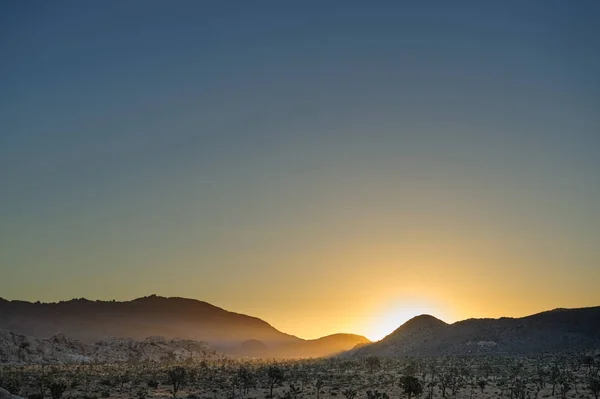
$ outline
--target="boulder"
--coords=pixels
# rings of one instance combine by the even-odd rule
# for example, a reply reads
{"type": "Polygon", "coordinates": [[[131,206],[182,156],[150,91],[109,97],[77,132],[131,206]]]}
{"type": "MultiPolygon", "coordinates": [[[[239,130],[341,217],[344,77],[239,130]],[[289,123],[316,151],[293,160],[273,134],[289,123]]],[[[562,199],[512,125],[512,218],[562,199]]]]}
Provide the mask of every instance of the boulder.
{"type": "Polygon", "coordinates": [[[0,387],[0,399],[24,399],[21,397],[16,395],[12,395],[10,392],[5,389],[0,387]]]}

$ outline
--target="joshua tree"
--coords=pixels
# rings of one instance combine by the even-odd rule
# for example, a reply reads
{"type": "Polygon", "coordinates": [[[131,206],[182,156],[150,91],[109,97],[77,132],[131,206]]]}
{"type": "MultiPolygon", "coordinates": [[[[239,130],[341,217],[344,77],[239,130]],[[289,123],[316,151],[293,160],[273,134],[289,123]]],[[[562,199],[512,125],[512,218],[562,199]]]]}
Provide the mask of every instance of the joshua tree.
{"type": "Polygon", "coordinates": [[[248,394],[249,389],[254,386],[254,377],[250,371],[245,366],[241,366],[237,372],[236,379],[240,385],[240,389],[243,389],[244,394],[248,394]]]}
{"type": "Polygon", "coordinates": [[[414,359],[410,359],[407,363],[404,368],[404,374],[407,375],[412,376],[416,375],[420,367],[419,363],[414,359]]]}
{"type": "Polygon", "coordinates": [[[60,399],[65,391],[67,387],[66,383],[62,381],[53,381],[50,385],[50,390],[51,398],[54,399],[60,399]]]}
{"type": "Polygon", "coordinates": [[[446,396],[446,389],[450,386],[452,381],[452,377],[450,373],[446,372],[444,372],[440,377],[439,381],[440,389],[443,398],[447,397],[446,396]]]}
{"type": "Polygon", "coordinates": [[[357,393],[357,391],[352,389],[345,389],[342,393],[346,399],[353,399],[356,397],[357,393]]]}
{"type": "Polygon", "coordinates": [[[401,377],[399,383],[405,394],[407,394],[408,398],[409,399],[414,395],[418,396],[422,394],[423,390],[423,386],[419,379],[413,376],[406,375],[401,377]]]}
{"type": "Polygon", "coordinates": [[[583,365],[587,367],[588,369],[588,374],[590,374],[595,362],[593,357],[588,355],[587,355],[583,357],[582,361],[583,365]]]}
{"type": "Polygon", "coordinates": [[[426,385],[428,389],[428,391],[427,395],[428,399],[433,399],[433,395],[435,387],[437,386],[437,382],[434,376],[431,379],[426,385]]]}
{"type": "Polygon", "coordinates": [[[463,375],[461,374],[462,370],[455,366],[452,366],[445,372],[441,376],[440,381],[440,388],[442,393],[442,397],[446,398],[446,389],[450,388],[455,397],[458,391],[464,387],[465,381],[463,375]]]}
{"type": "Polygon", "coordinates": [[[269,398],[273,398],[273,389],[275,385],[280,385],[284,380],[284,375],[283,371],[278,365],[272,365],[268,367],[267,375],[269,387],[269,398]]]}
{"type": "Polygon", "coordinates": [[[126,372],[122,372],[124,373],[119,373],[116,378],[116,381],[119,386],[119,392],[122,392],[124,385],[130,381],[131,379],[128,373],[126,372]]]}
{"type": "Polygon", "coordinates": [[[368,390],[366,391],[367,399],[389,399],[389,397],[387,393],[383,393],[376,390],[374,391],[368,390]]]}
{"type": "Polygon", "coordinates": [[[141,387],[135,391],[135,393],[134,397],[137,399],[146,399],[148,395],[148,391],[145,388],[141,387]]]}
{"type": "MultiPolygon", "coordinates": [[[[429,373],[430,377],[430,381],[425,384],[428,389],[427,398],[432,399],[434,390],[437,385],[438,381],[438,374],[439,370],[438,366],[435,361],[432,361],[428,364],[427,369],[429,373]]],[[[425,378],[424,376],[424,380],[425,382],[425,378]]]]}
{"type": "Polygon", "coordinates": [[[523,379],[517,378],[513,381],[513,382],[510,388],[511,392],[511,398],[513,397],[517,399],[525,399],[526,387],[526,383],[523,379]]]}
{"type": "Polygon", "coordinates": [[[290,383],[289,388],[289,389],[285,394],[285,399],[296,399],[299,394],[301,393],[301,389],[293,384],[294,383],[290,383]]]}
{"type": "Polygon", "coordinates": [[[549,375],[549,379],[552,384],[552,396],[556,395],[555,394],[555,388],[558,383],[561,376],[560,368],[555,363],[551,369],[549,375]]]}
{"type": "Polygon", "coordinates": [[[187,375],[185,368],[181,366],[177,366],[168,370],[167,375],[167,380],[169,384],[173,386],[172,393],[174,398],[176,397],[177,393],[181,387],[181,386],[185,384],[186,379],[187,375]]]}
{"type": "Polygon", "coordinates": [[[539,386],[540,390],[545,387],[546,383],[547,380],[550,374],[549,370],[545,367],[542,367],[542,366],[538,364],[536,368],[537,368],[537,382],[539,386]]]}
{"type": "Polygon", "coordinates": [[[588,387],[596,399],[598,399],[600,391],[600,376],[593,376],[588,379],[588,387]]]}
{"type": "Polygon", "coordinates": [[[320,392],[323,385],[324,384],[322,380],[320,379],[318,379],[315,384],[316,390],[317,399],[321,398],[320,397],[320,392]]]}
{"type": "Polygon", "coordinates": [[[565,380],[564,380],[560,383],[561,397],[561,398],[565,399],[567,395],[567,394],[572,388],[572,387],[569,381],[565,380]]]}
{"type": "Polygon", "coordinates": [[[483,393],[485,388],[487,385],[487,380],[483,379],[481,379],[477,381],[477,384],[480,389],[481,393],[483,393]]]}
{"type": "Polygon", "coordinates": [[[479,367],[479,371],[482,376],[486,379],[488,379],[493,370],[492,371],[492,366],[488,363],[486,362],[479,367]]]}

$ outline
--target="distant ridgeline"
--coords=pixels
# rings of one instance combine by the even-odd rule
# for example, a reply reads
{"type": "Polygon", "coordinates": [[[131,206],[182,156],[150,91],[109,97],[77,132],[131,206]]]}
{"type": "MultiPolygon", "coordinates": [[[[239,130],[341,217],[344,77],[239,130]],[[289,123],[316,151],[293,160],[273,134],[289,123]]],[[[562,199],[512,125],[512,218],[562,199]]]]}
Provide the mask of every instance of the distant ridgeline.
{"type": "Polygon", "coordinates": [[[520,318],[480,319],[471,319],[449,324],[428,315],[423,315],[411,319],[381,341],[357,348],[342,355],[350,357],[380,356],[384,357],[494,354],[527,354],[550,353],[593,350],[600,350],[600,307],[575,309],[558,309],[520,318]]]}
{"type": "MultiPolygon", "coordinates": [[[[364,337],[351,334],[336,334],[313,340],[305,340],[279,331],[263,320],[242,314],[230,312],[205,302],[190,299],[150,296],[125,302],[105,301],[92,301],[80,299],[56,303],[36,303],[0,300],[0,330],[5,330],[0,337],[6,342],[5,348],[28,343],[13,343],[15,334],[26,336],[21,340],[61,337],[55,347],[65,346],[84,356],[83,346],[91,344],[101,346],[108,341],[111,348],[126,345],[138,348],[147,345],[172,345],[171,350],[178,353],[175,347],[190,347],[190,341],[202,342],[196,350],[200,356],[208,356],[213,349],[219,353],[234,356],[283,358],[319,357],[337,355],[352,357],[381,356],[385,357],[492,354],[531,354],[549,352],[580,351],[600,348],[600,307],[573,309],[558,309],[521,318],[471,319],[449,324],[428,315],[418,316],[410,320],[379,342],[372,343],[364,337]],[[150,336],[165,337],[164,342],[146,338],[150,336]],[[121,339],[110,341],[112,336],[121,339]]],[[[45,342],[32,341],[29,345],[38,344],[44,347],[45,342]]]]}
{"type": "Polygon", "coordinates": [[[137,342],[145,342],[148,336],[160,336],[166,339],[191,340],[204,342],[218,352],[234,356],[268,357],[281,358],[319,357],[337,354],[369,341],[366,337],[350,334],[336,334],[313,340],[305,340],[279,331],[261,319],[225,310],[202,301],[180,298],[166,298],[153,295],[125,302],[107,301],[93,301],[78,299],[55,303],[47,303],[0,300],[0,329],[29,337],[48,338],[54,336],[63,336],[89,344],[115,337],[131,339],[137,342]]]}

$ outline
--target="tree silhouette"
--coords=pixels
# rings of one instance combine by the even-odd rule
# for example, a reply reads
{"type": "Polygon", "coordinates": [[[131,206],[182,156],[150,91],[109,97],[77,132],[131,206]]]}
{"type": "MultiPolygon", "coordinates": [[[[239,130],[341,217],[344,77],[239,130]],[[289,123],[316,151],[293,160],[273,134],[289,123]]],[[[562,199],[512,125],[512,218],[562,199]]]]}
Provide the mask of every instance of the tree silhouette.
{"type": "Polygon", "coordinates": [[[173,387],[172,391],[173,397],[176,397],[177,393],[183,384],[185,384],[186,378],[187,376],[185,367],[179,366],[175,366],[167,371],[167,382],[173,387]]]}
{"type": "Polygon", "coordinates": [[[287,399],[296,399],[299,394],[301,393],[301,389],[292,383],[289,384],[289,389],[285,394],[284,398],[287,399]]]}
{"type": "Polygon", "coordinates": [[[588,379],[588,387],[596,399],[598,399],[600,392],[600,376],[593,376],[588,379]]]}
{"type": "Polygon", "coordinates": [[[66,383],[62,381],[53,381],[50,385],[49,389],[50,389],[51,398],[54,399],[60,399],[65,391],[67,387],[66,383]]]}
{"type": "Polygon", "coordinates": [[[367,399],[389,399],[389,397],[387,393],[380,392],[377,390],[373,391],[369,390],[366,391],[367,399]]]}
{"type": "Polygon", "coordinates": [[[409,399],[414,395],[418,396],[422,394],[423,390],[423,386],[417,377],[407,375],[400,377],[399,385],[407,395],[409,399]]]}
{"type": "Polygon", "coordinates": [[[595,362],[593,357],[588,355],[587,355],[583,357],[582,361],[583,365],[587,367],[588,371],[588,374],[590,374],[593,366],[594,366],[595,362]]]}
{"type": "Polygon", "coordinates": [[[275,385],[281,384],[284,380],[284,375],[283,371],[280,366],[274,365],[270,365],[267,372],[267,376],[269,387],[269,398],[273,398],[273,389],[275,385]]]}
{"type": "Polygon", "coordinates": [[[342,393],[346,399],[353,399],[356,397],[357,393],[357,391],[352,389],[345,389],[342,393]]]}
{"type": "Polygon", "coordinates": [[[551,369],[549,375],[549,379],[552,384],[552,396],[556,395],[555,394],[555,390],[556,386],[558,383],[561,376],[560,368],[555,363],[551,369]]]}
{"type": "Polygon", "coordinates": [[[248,368],[244,366],[240,366],[236,374],[236,381],[239,382],[240,387],[241,391],[243,389],[244,394],[248,394],[249,389],[253,387],[255,383],[254,381],[254,377],[251,372],[248,368]]]}
{"type": "Polygon", "coordinates": [[[481,379],[477,381],[477,384],[480,389],[481,393],[483,393],[485,388],[487,385],[487,380],[483,379],[481,379]]]}
{"type": "Polygon", "coordinates": [[[318,379],[315,384],[316,389],[317,399],[321,398],[320,397],[320,392],[323,385],[324,384],[322,380],[320,379],[318,379]]]}

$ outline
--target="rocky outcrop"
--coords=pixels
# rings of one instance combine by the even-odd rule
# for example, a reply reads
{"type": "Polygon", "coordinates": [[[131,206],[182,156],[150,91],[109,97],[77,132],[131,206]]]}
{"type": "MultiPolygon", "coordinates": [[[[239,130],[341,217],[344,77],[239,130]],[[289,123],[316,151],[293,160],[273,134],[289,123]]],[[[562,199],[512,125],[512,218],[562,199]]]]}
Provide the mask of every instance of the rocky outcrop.
{"type": "Polygon", "coordinates": [[[96,363],[163,361],[199,360],[209,358],[217,355],[205,343],[196,341],[175,339],[168,340],[162,337],[150,337],[140,341],[129,339],[119,339],[113,338],[99,341],[92,344],[87,344],[59,335],[48,338],[29,337],[22,335],[0,330],[0,364],[51,364],[96,363]]]}
{"type": "Polygon", "coordinates": [[[21,397],[16,395],[12,395],[10,392],[5,389],[0,387],[0,399],[24,399],[21,397]]]}

